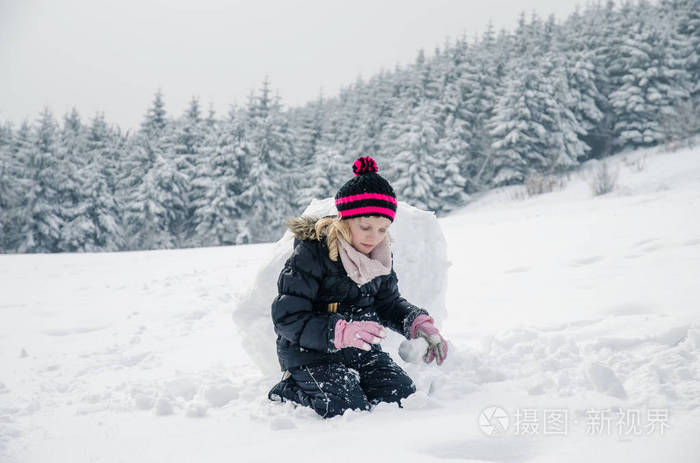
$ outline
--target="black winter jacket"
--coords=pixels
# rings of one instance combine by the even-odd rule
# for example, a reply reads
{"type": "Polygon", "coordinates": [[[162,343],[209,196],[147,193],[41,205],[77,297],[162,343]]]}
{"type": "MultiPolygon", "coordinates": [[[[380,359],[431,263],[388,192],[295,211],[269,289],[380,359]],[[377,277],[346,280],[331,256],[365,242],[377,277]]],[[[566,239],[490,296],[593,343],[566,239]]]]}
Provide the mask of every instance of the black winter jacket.
{"type": "MultiPolygon", "coordinates": [[[[393,269],[389,275],[378,276],[363,285],[358,285],[347,274],[339,257],[336,263],[329,258],[325,237],[316,241],[313,231],[317,218],[303,216],[294,220],[290,228],[295,235],[293,254],[286,262],[278,280],[278,295],[272,303],[271,312],[277,339],[277,349],[281,370],[309,364],[342,361],[342,353],[334,346],[335,324],[340,318],[349,321],[368,320],[375,321],[401,334],[408,339],[411,324],[417,316],[428,312],[409,303],[399,294],[397,276],[393,269]]],[[[381,349],[378,344],[373,344],[372,349],[381,349]]]]}

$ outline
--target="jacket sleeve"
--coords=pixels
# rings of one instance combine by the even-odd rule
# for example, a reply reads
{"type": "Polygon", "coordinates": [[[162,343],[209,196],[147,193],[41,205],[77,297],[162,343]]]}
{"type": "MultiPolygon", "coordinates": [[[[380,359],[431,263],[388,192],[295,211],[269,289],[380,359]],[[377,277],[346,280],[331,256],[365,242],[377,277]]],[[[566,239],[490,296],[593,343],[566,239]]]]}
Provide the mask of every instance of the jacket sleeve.
{"type": "Polygon", "coordinates": [[[430,315],[427,311],[416,306],[410,303],[400,295],[398,288],[398,279],[392,265],[392,269],[390,275],[382,284],[375,298],[375,309],[382,324],[403,335],[406,339],[410,339],[410,328],[415,318],[422,314],[430,315]]]}
{"type": "Polygon", "coordinates": [[[274,300],[271,307],[272,320],[277,334],[303,348],[327,352],[337,352],[334,343],[335,325],[339,319],[345,319],[342,315],[334,313],[321,313],[313,311],[313,303],[319,290],[322,276],[322,268],[319,256],[311,243],[307,241],[298,241],[291,256],[286,262],[278,280],[278,295],[274,300]]]}

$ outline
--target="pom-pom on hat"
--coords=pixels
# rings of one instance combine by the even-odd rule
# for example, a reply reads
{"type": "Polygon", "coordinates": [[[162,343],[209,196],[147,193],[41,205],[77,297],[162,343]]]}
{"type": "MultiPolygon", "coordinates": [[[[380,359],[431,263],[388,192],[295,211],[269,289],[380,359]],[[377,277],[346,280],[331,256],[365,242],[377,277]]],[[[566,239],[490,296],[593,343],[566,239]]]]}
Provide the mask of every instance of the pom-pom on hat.
{"type": "Polygon", "coordinates": [[[343,219],[362,216],[384,216],[393,222],[396,213],[397,205],[396,197],[393,189],[389,183],[377,173],[378,169],[376,162],[373,158],[366,156],[353,161],[353,170],[355,177],[346,182],[339,190],[335,197],[335,203],[339,216],[343,219]]]}

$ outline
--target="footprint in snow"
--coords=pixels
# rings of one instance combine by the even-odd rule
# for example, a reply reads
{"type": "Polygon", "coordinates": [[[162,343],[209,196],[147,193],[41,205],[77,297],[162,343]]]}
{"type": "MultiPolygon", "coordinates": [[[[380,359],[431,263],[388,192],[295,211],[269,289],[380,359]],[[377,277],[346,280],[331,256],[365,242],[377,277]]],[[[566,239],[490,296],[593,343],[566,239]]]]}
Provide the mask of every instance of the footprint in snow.
{"type": "Polygon", "coordinates": [[[519,462],[529,460],[533,455],[533,445],[528,441],[524,439],[517,439],[506,436],[500,436],[496,438],[484,435],[484,438],[471,438],[445,442],[433,445],[424,449],[422,452],[438,458],[447,459],[492,461],[513,462],[519,462]]]}
{"type": "Polygon", "coordinates": [[[590,257],[578,259],[571,261],[569,265],[572,267],[580,267],[589,265],[603,260],[605,258],[602,256],[592,256],[590,257]]]}
{"type": "Polygon", "coordinates": [[[527,266],[522,266],[520,267],[516,267],[509,269],[505,270],[504,274],[505,273],[522,273],[527,272],[532,268],[527,266]]]}
{"type": "Polygon", "coordinates": [[[633,247],[641,247],[653,242],[658,241],[658,239],[654,238],[648,238],[650,239],[645,239],[637,242],[633,244],[633,247]]]}
{"type": "Polygon", "coordinates": [[[652,307],[634,303],[630,303],[612,307],[612,308],[606,311],[611,315],[626,316],[649,314],[655,311],[652,308],[652,307]]]}
{"type": "Polygon", "coordinates": [[[294,429],[296,426],[294,422],[290,419],[283,417],[274,417],[270,422],[270,428],[275,431],[294,429]]]}

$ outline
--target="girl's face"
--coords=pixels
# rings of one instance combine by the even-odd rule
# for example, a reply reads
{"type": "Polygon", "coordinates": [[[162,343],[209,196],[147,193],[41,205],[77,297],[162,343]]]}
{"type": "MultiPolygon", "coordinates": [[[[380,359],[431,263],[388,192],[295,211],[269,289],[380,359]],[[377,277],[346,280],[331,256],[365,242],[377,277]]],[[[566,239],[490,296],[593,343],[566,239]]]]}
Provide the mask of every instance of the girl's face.
{"type": "Polygon", "coordinates": [[[369,254],[385,237],[387,231],[392,222],[388,219],[384,217],[372,216],[366,217],[359,217],[348,219],[350,229],[352,237],[352,244],[355,249],[364,254],[369,254]]]}

